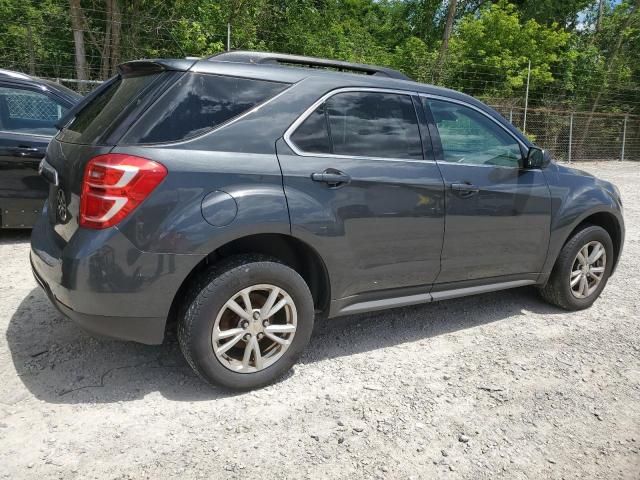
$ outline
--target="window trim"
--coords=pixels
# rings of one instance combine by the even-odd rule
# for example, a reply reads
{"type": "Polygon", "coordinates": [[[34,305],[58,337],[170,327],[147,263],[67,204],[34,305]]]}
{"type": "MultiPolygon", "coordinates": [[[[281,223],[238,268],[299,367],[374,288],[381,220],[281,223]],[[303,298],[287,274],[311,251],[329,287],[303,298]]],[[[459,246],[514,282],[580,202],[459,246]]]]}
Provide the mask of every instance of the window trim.
{"type": "MultiPolygon", "coordinates": [[[[419,93],[418,95],[422,98],[443,101],[460,105],[471,109],[479,113],[492,121],[500,127],[510,136],[515,140],[520,147],[520,152],[524,161],[525,153],[531,148],[526,144],[497,119],[487,113],[480,108],[467,102],[460,100],[444,96],[432,94],[419,93]]],[[[472,166],[476,167],[495,168],[522,169],[522,166],[515,166],[493,165],[467,163],[464,162],[455,164],[459,165],[472,166]]],[[[437,134],[437,140],[440,144],[440,147],[442,151],[442,143],[437,125],[435,125],[437,134]]],[[[439,163],[450,164],[453,162],[447,162],[443,160],[439,160],[439,163]]],[[[430,107],[427,103],[428,110],[431,111],[430,107]]],[[[430,113],[433,118],[433,113],[430,112],[430,113]]]]}
{"type": "Polygon", "coordinates": [[[368,92],[398,94],[408,96],[412,103],[416,117],[416,125],[418,128],[418,137],[421,143],[424,141],[420,126],[420,121],[418,113],[415,109],[412,98],[419,93],[411,90],[405,90],[371,87],[342,87],[327,92],[309,107],[288,127],[283,136],[284,141],[287,145],[296,155],[304,157],[323,157],[341,159],[379,160],[388,161],[418,163],[437,163],[433,160],[428,160],[424,158],[424,147],[422,147],[423,159],[407,159],[386,157],[368,156],[346,155],[330,153],[308,152],[299,149],[292,140],[291,137],[297,128],[323,103],[330,98],[338,94],[348,92],[368,92]]]}

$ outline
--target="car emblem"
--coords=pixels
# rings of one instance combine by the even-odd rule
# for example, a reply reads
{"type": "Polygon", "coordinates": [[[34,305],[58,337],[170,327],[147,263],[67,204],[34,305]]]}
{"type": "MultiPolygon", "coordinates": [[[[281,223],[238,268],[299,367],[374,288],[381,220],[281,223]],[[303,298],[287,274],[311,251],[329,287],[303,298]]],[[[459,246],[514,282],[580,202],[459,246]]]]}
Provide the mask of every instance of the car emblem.
{"type": "Polygon", "coordinates": [[[67,221],[68,217],[68,212],[66,200],[65,195],[63,190],[58,190],[57,195],[57,203],[56,212],[59,220],[63,223],[67,221]]]}

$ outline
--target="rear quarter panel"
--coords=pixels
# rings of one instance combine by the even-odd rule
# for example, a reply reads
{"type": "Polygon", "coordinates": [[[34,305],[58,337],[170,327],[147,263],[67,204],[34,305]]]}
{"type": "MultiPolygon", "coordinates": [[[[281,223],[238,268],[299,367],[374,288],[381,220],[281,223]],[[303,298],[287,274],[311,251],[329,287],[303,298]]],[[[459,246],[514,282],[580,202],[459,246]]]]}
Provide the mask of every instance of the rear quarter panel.
{"type": "Polygon", "coordinates": [[[280,170],[275,153],[246,153],[193,150],[175,147],[155,148],[125,147],[113,151],[142,156],[159,162],[166,166],[169,172],[166,178],[145,202],[120,224],[119,228],[137,248],[143,251],[159,253],[194,254],[208,254],[231,240],[256,233],[290,233],[288,212],[283,190],[280,170]],[[234,198],[238,210],[231,222],[223,226],[216,226],[206,222],[202,212],[202,202],[206,195],[216,191],[225,192],[234,198]]]}

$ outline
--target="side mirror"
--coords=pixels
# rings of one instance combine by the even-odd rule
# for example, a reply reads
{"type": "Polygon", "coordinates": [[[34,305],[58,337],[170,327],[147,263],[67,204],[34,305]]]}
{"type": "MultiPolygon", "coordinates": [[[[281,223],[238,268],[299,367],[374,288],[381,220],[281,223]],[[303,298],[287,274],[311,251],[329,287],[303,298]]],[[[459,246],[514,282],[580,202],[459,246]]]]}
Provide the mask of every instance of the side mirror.
{"type": "Polygon", "coordinates": [[[549,164],[550,158],[548,154],[542,149],[538,147],[532,146],[529,150],[525,159],[525,168],[532,169],[540,169],[545,167],[549,164]]]}

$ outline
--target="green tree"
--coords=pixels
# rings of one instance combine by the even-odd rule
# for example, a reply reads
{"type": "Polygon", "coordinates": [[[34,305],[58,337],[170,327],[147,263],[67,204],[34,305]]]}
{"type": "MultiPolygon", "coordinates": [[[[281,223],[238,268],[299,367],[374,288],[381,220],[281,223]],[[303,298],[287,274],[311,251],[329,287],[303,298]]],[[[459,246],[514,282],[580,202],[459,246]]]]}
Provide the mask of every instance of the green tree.
{"type": "Polygon", "coordinates": [[[443,80],[448,86],[487,96],[508,96],[522,89],[526,82],[528,70],[528,62],[531,61],[531,89],[541,88],[553,82],[552,67],[558,63],[570,38],[570,34],[555,25],[546,27],[533,20],[523,20],[514,5],[502,2],[482,9],[479,16],[466,16],[460,22],[450,45],[450,54],[443,80]]]}

